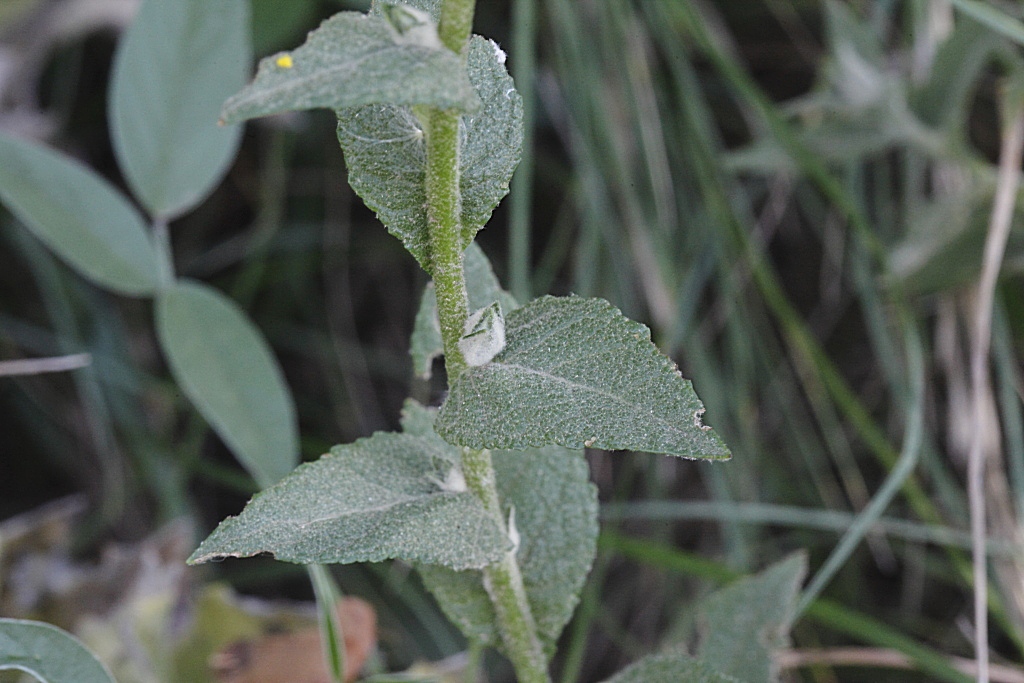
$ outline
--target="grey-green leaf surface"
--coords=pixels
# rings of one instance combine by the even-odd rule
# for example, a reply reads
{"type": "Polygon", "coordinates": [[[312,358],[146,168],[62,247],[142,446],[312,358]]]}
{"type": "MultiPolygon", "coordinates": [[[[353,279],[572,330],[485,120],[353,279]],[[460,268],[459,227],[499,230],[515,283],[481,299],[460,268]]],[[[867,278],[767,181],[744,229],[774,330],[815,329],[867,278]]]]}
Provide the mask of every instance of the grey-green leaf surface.
{"type": "Polygon", "coordinates": [[[482,567],[501,558],[511,544],[497,524],[487,516],[480,501],[470,491],[445,490],[446,468],[459,452],[438,438],[408,434],[378,433],[349,445],[337,446],[318,460],[301,466],[279,483],[256,495],[239,516],[226,519],[196,550],[189,562],[269,553],[280,560],[301,563],[339,563],[372,562],[395,558],[411,562],[425,562],[463,569],[482,567]]]}
{"type": "Polygon", "coordinates": [[[218,126],[219,113],[224,100],[245,84],[251,59],[249,8],[247,0],[146,0],[118,46],[113,65],[109,102],[111,135],[115,152],[127,180],[139,201],[155,216],[174,218],[201,202],[224,175],[237,150],[241,132],[240,126],[218,126]]]}
{"type": "MultiPolygon", "coordinates": [[[[424,182],[426,163],[423,127],[411,108],[389,104],[339,110],[338,138],[344,153],[352,187],[392,234],[399,238],[427,271],[431,272],[424,182]]],[[[464,245],[468,246],[507,192],[512,174],[521,156],[523,128],[522,101],[504,65],[505,55],[493,41],[474,36],[471,40],[468,56],[469,78],[482,104],[479,110],[462,118],[462,145],[460,149],[460,184],[462,207],[461,217],[464,245]]]]}
{"type": "Polygon", "coordinates": [[[404,34],[382,16],[371,16],[356,12],[341,12],[323,22],[319,28],[311,32],[303,45],[288,53],[281,53],[261,60],[255,80],[226,102],[221,117],[228,123],[282,112],[320,108],[338,109],[385,103],[404,105],[430,105],[448,109],[472,110],[480,105],[460,57],[437,43],[404,34]]]}
{"type": "Polygon", "coordinates": [[[152,294],[159,286],[157,256],[144,219],[120,192],[93,171],[76,161],[41,145],[0,134],[0,199],[30,231],[79,273],[98,284],[121,294],[139,296],[152,294]]]}
{"type": "Polygon", "coordinates": [[[998,35],[974,21],[964,19],[955,23],[951,34],[939,44],[927,82],[912,92],[910,101],[914,113],[923,124],[942,128],[957,139],[961,139],[966,133],[965,121],[971,110],[969,100],[973,95],[981,73],[990,62],[993,53],[998,50],[1002,40],[998,35]]]}
{"type": "Polygon", "coordinates": [[[200,283],[184,280],[161,292],[156,303],[156,323],[159,339],[175,379],[189,398],[260,486],[265,487],[278,481],[298,464],[299,452],[295,408],[281,370],[263,336],[236,304],[219,292],[200,283]]]}
{"type": "MultiPolygon", "coordinates": [[[[595,556],[598,530],[596,488],[590,483],[587,464],[581,452],[556,447],[517,452],[495,451],[492,455],[497,486],[506,516],[514,508],[514,521],[521,538],[517,554],[531,610],[538,627],[538,634],[549,656],[553,654],[558,637],[573,614],[579,595],[595,556]]],[[[475,571],[454,572],[444,567],[422,565],[419,569],[425,583],[448,616],[468,638],[487,645],[501,646],[495,627],[496,617],[482,581],[482,573],[475,571]]],[[[434,434],[428,410],[409,402],[403,414],[403,429],[442,441],[434,434]]]]}
{"type": "MultiPolygon", "coordinates": [[[[420,10],[426,12],[436,23],[439,19],[441,10],[442,0],[407,0],[403,4],[420,10]]],[[[383,2],[380,0],[372,0],[371,5],[370,13],[376,15],[380,15],[387,6],[392,3],[383,2]]]]}
{"type": "Polygon", "coordinates": [[[116,683],[109,671],[89,650],[70,634],[52,625],[34,621],[0,618],[0,671],[15,670],[30,674],[44,683],[116,683]]]}
{"type": "Polygon", "coordinates": [[[506,317],[506,348],[488,364],[469,368],[456,379],[437,419],[437,432],[450,441],[468,447],[515,449],[551,445],[580,449],[586,447],[647,451],[691,458],[728,459],[728,449],[703,420],[704,408],[689,382],[682,377],[674,363],[652,344],[648,327],[625,318],[616,308],[602,299],[542,297],[514,311],[506,317]]]}
{"type": "MultiPolygon", "coordinates": [[[[918,202],[909,216],[907,229],[901,241],[888,250],[889,277],[907,292],[927,294],[959,287],[977,278],[981,266],[991,204],[991,195],[970,186],[949,191],[933,200],[918,202]]],[[[1011,234],[1008,252],[1012,253],[1020,248],[1020,236],[1011,234]]]]}
{"type": "MultiPolygon", "coordinates": [[[[437,310],[436,296],[432,282],[427,284],[417,314],[411,339],[410,348],[414,371],[418,376],[428,380],[431,375],[431,366],[434,359],[443,355],[444,350],[437,310]]],[[[497,301],[505,314],[517,308],[518,304],[513,296],[501,288],[488,259],[477,243],[473,242],[466,250],[464,260],[467,291],[471,310],[479,309],[497,301]]]]}
{"type": "MultiPolygon", "coordinates": [[[[639,660],[606,681],[606,683],[741,683],[735,678],[721,674],[702,662],[680,654],[670,655],[651,655],[639,660]]],[[[755,683],[753,680],[746,683],[755,683]]]]}
{"type": "Polygon", "coordinates": [[[698,621],[701,638],[697,653],[699,658],[719,672],[752,683],[778,681],[778,669],[773,658],[775,651],[787,645],[791,617],[799,588],[806,571],[807,560],[803,553],[796,553],[754,576],[743,578],[707,597],[699,609],[698,621]]]}

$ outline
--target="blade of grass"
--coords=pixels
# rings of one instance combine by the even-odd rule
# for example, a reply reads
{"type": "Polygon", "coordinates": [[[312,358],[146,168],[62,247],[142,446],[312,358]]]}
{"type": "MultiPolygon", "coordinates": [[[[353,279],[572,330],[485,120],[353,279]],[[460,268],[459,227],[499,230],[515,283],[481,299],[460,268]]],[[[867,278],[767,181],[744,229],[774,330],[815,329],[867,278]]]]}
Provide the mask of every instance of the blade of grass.
{"type": "Polygon", "coordinates": [[[999,401],[1002,422],[1006,435],[1007,458],[1016,511],[1019,517],[1024,511],[1024,420],[1021,413],[1021,391],[1019,370],[1014,353],[1012,335],[1003,310],[997,308],[994,322],[995,332],[994,338],[995,374],[998,381],[999,401]]]}
{"type": "Polygon", "coordinates": [[[344,636],[338,615],[337,608],[340,595],[336,585],[327,568],[322,565],[309,565],[307,569],[314,591],[316,599],[323,654],[332,683],[341,683],[345,680],[346,656],[344,636]]]}
{"type": "Polygon", "coordinates": [[[515,0],[513,7],[512,28],[512,74],[523,101],[523,153],[511,183],[509,231],[509,275],[510,291],[519,302],[526,302],[533,298],[530,273],[533,190],[535,163],[534,141],[536,97],[536,45],[538,29],[537,0],[515,0]]]}
{"type": "Polygon", "coordinates": [[[882,486],[865,509],[859,515],[801,595],[796,611],[797,616],[808,608],[843,565],[856,547],[879,518],[916,467],[919,458],[923,436],[925,403],[924,398],[925,381],[923,348],[914,322],[907,320],[904,328],[911,389],[906,411],[907,417],[903,447],[899,459],[890,472],[882,486]]]}
{"type": "Polygon", "coordinates": [[[0,361],[0,377],[7,376],[18,376],[62,372],[85,367],[92,362],[92,357],[88,352],[47,358],[23,359],[0,361]]]}
{"type": "Polygon", "coordinates": [[[990,378],[989,359],[991,349],[992,315],[996,284],[1000,272],[1013,217],[1021,175],[1021,162],[1024,155],[1024,95],[1008,89],[1004,103],[1004,126],[1000,155],[999,180],[986,239],[971,338],[971,396],[974,426],[968,460],[968,484],[973,542],[972,552],[974,580],[975,654],[978,666],[977,680],[981,683],[989,681],[988,622],[988,574],[984,543],[986,535],[986,510],[985,459],[986,426],[994,420],[998,425],[998,417],[989,413],[990,378]]]}
{"type": "MultiPolygon", "coordinates": [[[[71,374],[80,400],[86,424],[86,433],[100,465],[100,478],[103,495],[101,513],[105,521],[112,521],[124,512],[127,503],[129,482],[122,454],[116,439],[107,401],[95,367],[87,365],[71,374]]],[[[66,276],[61,272],[53,257],[22,229],[9,231],[12,240],[27,260],[37,283],[51,324],[55,330],[61,353],[67,356],[81,351],[85,343],[76,322],[78,318],[73,311],[66,276]]]]}
{"type": "MultiPolygon", "coordinates": [[[[815,338],[786,295],[775,272],[734,217],[725,224],[737,248],[749,265],[754,281],[785,335],[797,366],[805,365],[807,369],[800,374],[820,384],[850,422],[867,446],[884,466],[891,470],[898,458],[897,452],[815,338]]],[[[714,44],[688,2],[669,5],[677,11],[676,15],[652,14],[652,23],[671,26],[676,18],[748,104],[766,120],[772,130],[826,197],[841,209],[873,255],[880,253],[880,245],[856,205],[821,162],[801,145],[761,91],[746,73],[714,44]]],[[[907,478],[902,491],[918,515],[928,523],[939,523],[939,514],[915,478],[907,478]]],[[[707,198],[722,205],[722,214],[727,216],[733,213],[723,192],[707,198]]],[[[661,3],[650,3],[644,7],[661,12],[667,7],[661,3]]]]}
{"type": "MultiPolygon", "coordinates": [[[[731,521],[756,526],[780,526],[846,533],[857,520],[858,515],[842,511],[771,504],[660,500],[649,500],[640,502],[619,504],[609,503],[602,506],[601,519],[607,521],[632,520],[663,521],[712,520],[719,522],[731,521]]],[[[872,532],[876,531],[909,542],[955,546],[967,550],[972,546],[970,532],[943,526],[934,526],[891,517],[879,517],[871,527],[872,532]]],[[[990,537],[987,541],[987,551],[991,556],[1016,557],[1020,551],[1012,542],[990,537]]]]}

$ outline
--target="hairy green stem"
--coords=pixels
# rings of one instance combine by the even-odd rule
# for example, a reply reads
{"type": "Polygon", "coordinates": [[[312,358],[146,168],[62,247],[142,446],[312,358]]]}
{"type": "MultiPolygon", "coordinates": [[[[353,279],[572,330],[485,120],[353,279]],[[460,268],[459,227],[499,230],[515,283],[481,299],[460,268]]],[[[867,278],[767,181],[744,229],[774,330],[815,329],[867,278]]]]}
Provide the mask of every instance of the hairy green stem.
{"type": "MultiPolygon", "coordinates": [[[[484,585],[494,607],[500,632],[507,654],[515,669],[520,683],[550,683],[546,657],[539,639],[536,626],[527,597],[514,548],[498,563],[486,567],[483,571],[484,585]]],[[[497,491],[490,451],[464,448],[462,456],[463,472],[468,488],[480,498],[488,514],[500,522],[502,528],[507,530],[497,491]]]]}
{"type": "Polygon", "coordinates": [[[427,155],[426,188],[428,223],[431,246],[431,274],[434,281],[449,384],[467,367],[458,343],[464,332],[465,322],[469,312],[464,272],[464,252],[462,240],[459,177],[459,113],[452,111],[433,110],[429,113],[426,133],[427,155]]]}
{"type": "MultiPolygon", "coordinates": [[[[430,270],[434,282],[449,384],[468,367],[459,345],[469,312],[464,267],[464,247],[461,220],[459,135],[460,116],[457,111],[431,109],[425,116],[427,163],[425,183],[430,244],[430,270]]],[[[521,683],[550,683],[546,659],[529,605],[514,549],[500,561],[483,569],[484,584],[495,610],[498,628],[508,656],[521,683]]],[[[496,487],[495,475],[489,450],[463,449],[462,466],[468,488],[480,499],[488,513],[506,530],[505,521],[496,487]]],[[[443,0],[439,36],[446,47],[465,57],[476,0],[443,0]]]]}
{"type": "Polygon", "coordinates": [[[438,30],[439,37],[444,46],[456,53],[465,55],[470,37],[475,9],[476,0],[444,0],[442,5],[438,30]]]}

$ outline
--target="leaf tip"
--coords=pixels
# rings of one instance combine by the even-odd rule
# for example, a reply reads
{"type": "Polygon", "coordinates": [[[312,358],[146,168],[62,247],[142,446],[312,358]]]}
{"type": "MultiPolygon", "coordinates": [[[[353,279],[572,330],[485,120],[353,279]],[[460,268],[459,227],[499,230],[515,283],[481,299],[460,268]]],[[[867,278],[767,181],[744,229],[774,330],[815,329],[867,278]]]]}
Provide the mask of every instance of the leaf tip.
{"type": "Polygon", "coordinates": [[[208,563],[214,560],[217,557],[211,554],[201,553],[201,548],[195,551],[192,555],[187,558],[186,563],[189,566],[195,566],[208,563]]]}
{"type": "Polygon", "coordinates": [[[234,107],[232,100],[228,100],[221,112],[218,121],[218,126],[225,126],[237,124],[244,120],[244,117],[237,116],[237,108],[234,107]]]}

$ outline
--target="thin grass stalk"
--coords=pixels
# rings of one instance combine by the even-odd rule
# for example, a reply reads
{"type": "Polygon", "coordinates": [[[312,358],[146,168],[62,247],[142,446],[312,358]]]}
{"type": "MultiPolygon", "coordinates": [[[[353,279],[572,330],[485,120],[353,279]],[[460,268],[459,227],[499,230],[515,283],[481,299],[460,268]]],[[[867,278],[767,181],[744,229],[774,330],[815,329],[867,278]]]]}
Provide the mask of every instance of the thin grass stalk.
{"type": "Polygon", "coordinates": [[[88,353],[73,354],[47,358],[21,359],[0,361],[0,377],[20,376],[41,374],[67,371],[89,366],[92,362],[92,356],[88,353]]]}
{"type": "Polygon", "coordinates": [[[538,29],[537,0],[515,0],[513,9],[511,46],[513,55],[512,72],[523,103],[523,153],[511,184],[509,231],[509,279],[511,292],[516,299],[522,302],[532,299],[531,268],[531,245],[533,188],[535,165],[534,141],[536,98],[536,42],[538,29]]]}
{"type": "Polygon", "coordinates": [[[337,612],[337,605],[339,597],[337,588],[327,568],[323,565],[313,564],[306,567],[313,587],[316,600],[321,638],[321,646],[327,669],[331,678],[331,683],[343,683],[346,664],[346,654],[343,631],[337,612]]]}
{"type": "MultiPolygon", "coordinates": [[[[124,461],[124,455],[117,440],[108,399],[95,368],[90,365],[72,373],[71,377],[81,403],[87,434],[100,466],[99,479],[101,483],[101,515],[107,522],[112,522],[125,512],[129,497],[130,475],[124,461]]],[[[38,286],[50,322],[56,333],[60,354],[69,355],[79,352],[84,345],[71,304],[66,282],[53,256],[23,230],[16,230],[11,233],[15,243],[26,257],[38,286]]]]}
{"type": "MultiPolygon", "coordinates": [[[[770,229],[751,216],[739,217],[739,210],[725,198],[735,196],[744,189],[730,182],[718,171],[717,158],[724,146],[718,139],[711,112],[687,54],[673,29],[648,5],[644,6],[647,21],[672,73],[675,86],[674,101],[665,104],[680,113],[670,145],[686,151],[681,157],[680,183],[692,182],[690,208],[680,206],[686,244],[665,248],[666,252],[693,254],[690,264],[677,264],[675,269],[688,271],[675,292],[677,312],[665,346],[672,352],[684,352],[710,413],[716,416],[716,425],[732,434],[730,440],[736,454],[763,452],[766,426],[750,416],[761,413],[761,407],[747,389],[752,386],[763,387],[763,394],[784,405],[800,404],[788,396],[791,380],[782,378],[789,366],[779,362],[774,332],[752,335],[749,330],[771,326],[750,303],[744,259],[737,257],[722,226],[737,220],[745,220],[744,232],[762,233],[770,229]],[[705,297],[705,290],[716,291],[717,304],[710,317],[697,321],[697,306],[705,297]],[[719,337],[727,359],[724,363],[705,345],[719,337]]],[[[777,449],[784,453],[798,455],[821,499],[839,504],[838,490],[826,472],[808,458],[821,451],[818,432],[802,421],[803,412],[789,409],[777,415],[789,424],[778,428],[779,437],[796,442],[777,449]]],[[[741,456],[727,469],[710,468],[700,471],[715,499],[729,502],[736,496],[728,491],[734,488],[741,499],[771,496],[764,486],[752,487],[751,483],[760,479],[754,462],[741,456]]],[[[721,530],[732,567],[748,566],[753,553],[749,529],[725,519],[721,530]]],[[[676,196],[682,202],[687,193],[677,190],[676,196]]]]}
{"type": "Polygon", "coordinates": [[[1015,510],[1018,517],[1024,514],[1024,418],[1021,411],[1021,398],[1024,393],[1021,386],[1017,360],[1013,346],[1014,340],[1004,311],[997,309],[994,316],[994,337],[993,341],[996,373],[1003,426],[1006,436],[1007,457],[1015,510]]]}
{"type": "Polygon", "coordinates": [[[986,537],[985,466],[985,435],[983,427],[990,419],[998,422],[998,416],[987,414],[987,398],[990,393],[989,361],[992,329],[992,314],[995,289],[1009,234],[1021,176],[1020,166],[1024,152],[1024,101],[1019,93],[1011,92],[1004,103],[1006,124],[1004,129],[1000,154],[999,178],[986,240],[976,302],[976,315],[972,329],[971,376],[974,427],[968,461],[968,479],[972,537],[972,561],[974,580],[975,653],[978,666],[976,681],[986,683],[989,679],[988,624],[988,577],[984,542],[986,537]]]}
{"type": "MultiPolygon", "coordinates": [[[[710,520],[722,523],[731,522],[754,526],[778,526],[845,533],[857,522],[858,514],[835,510],[762,503],[736,503],[720,501],[695,501],[651,500],[624,504],[609,503],[602,506],[601,517],[603,521],[641,520],[648,521],[677,521],[710,520]]],[[[871,533],[877,532],[905,542],[952,546],[970,551],[972,540],[970,532],[946,526],[937,526],[891,517],[879,517],[870,528],[871,533]]],[[[1019,547],[1011,541],[990,536],[986,542],[986,552],[993,557],[1013,558],[1019,556],[1019,547]]]]}
{"type": "MultiPolygon", "coordinates": [[[[821,385],[837,404],[870,450],[883,465],[891,469],[899,457],[887,438],[806,326],[801,316],[788,299],[773,269],[734,218],[727,226],[750,267],[753,278],[769,309],[776,318],[791,348],[796,363],[806,363],[814,370],[809,376],[821,385]]],[[[746,72],[728,56],[719,50],[709,36],[692,7],[683,2],[673,5],[684,27],[746,103],[756,110],[769,126],[772,133],[793,157],[826,198],[837,206],[848,219],[864,246],[875,260],[881,261],[884,250],[856,203],[831,174],[822,161],[807,150],[746,72]]],[[[940,518],[934,505],[912,476],[904,482],[904,494],[918,516],[931,523],[938,523],[940,518]]],[[[728,203],[723,196],[720,201],[728,203]]]]}
{"type": "Polygon", "coordinates": [[[915,468],[919,458],[924,430],[924,387],[925,383],[924,354],[918,332],[913,321],[905,320],[904,325],[906,352],[909,369],[910,393],[906,412],[908,416],[901,455],[882,486],[843,537],[803,592],[797,606],[796,615],[803,613],[825,588],[869,530],[876,523],[915,468]]]}
{"type": "Polygon", "coordinates": [[[639,308],[635,288],[636,273],[630,255],[626,232],[621,226],[621,188],[616,184],[618,159],[611,143],[617,139],[613,114],[620,104],[607,96],[607,74],[601,55],[614,55],[617,64],[621,44],[605,30],[597,35],[585,32],[594,18],[584,12],[598,9],[567,0],[557,0],[546,5],[553,30],[558,37],[553,46],[557,66],[561,73],[571,75],[562,81],[566,101],[572,105],[566,110],[560,131],[572,156],[574,168],[579,178],[576,202],[582,217],[574,267],[573,291],[584,296],[603,295],[612,300],[628,315],[636,315],[639,308]]]}
{"type": "MultiPolygon", "coordinates": [[[[851,648],[842,647],[836,648],[782,650],[778,654],[776,661],[782,669],[790,669],[821,666],[859,667],[902,670],[915,668],[913,663],[905,654],[890,648],[851,648]]],[[[1024,671],[1014,667],[993,665],[991,669],[993,683],[1024,683],[1024,671]]],[[[976,663],[972,660],[956,657],[949,657],[949,663],[964,674],[971,675],[976,672],[976,663]]]]}

